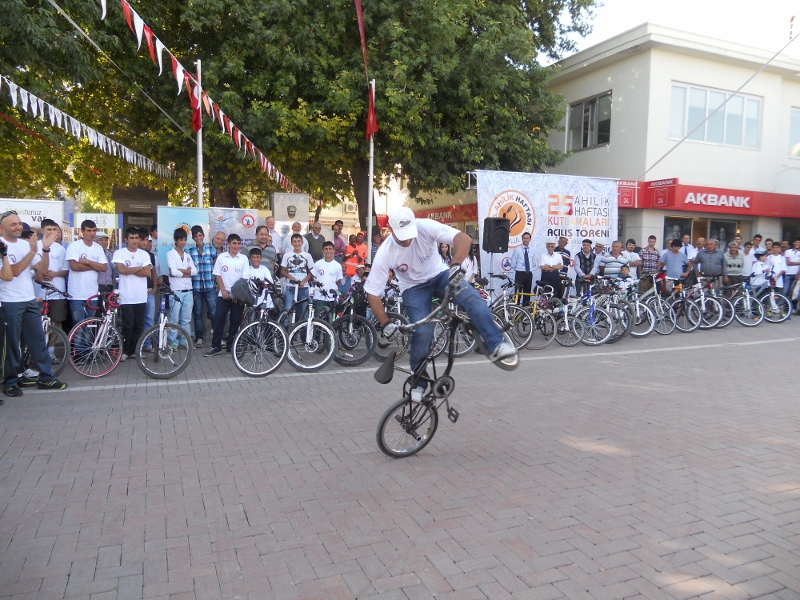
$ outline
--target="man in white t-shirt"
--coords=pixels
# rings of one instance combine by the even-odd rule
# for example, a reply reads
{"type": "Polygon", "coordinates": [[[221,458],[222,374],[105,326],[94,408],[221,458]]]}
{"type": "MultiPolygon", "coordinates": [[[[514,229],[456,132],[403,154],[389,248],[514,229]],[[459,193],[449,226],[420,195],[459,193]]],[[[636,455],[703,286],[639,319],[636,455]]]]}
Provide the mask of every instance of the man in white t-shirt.
{"type": "MultiPolygon", "coordinates": [[[[382,329],[382,336],[391,338],[399,326],[390,320],[383,307],[382,298],[390,269],[396,274],[408,317],[414,323],[431,313],[433,296],[443,298],[451,281],[458,287],[453,300],[466,310],[482,340],[489,359],[494,362],[503,361],[503,368],[515,368],[518,363],[516,347],[504,339],[502,332],[493,322],[491,312],[477,290],[464,282],[462,264],[469,253],[472,238],[458,230],[430,219],[417,219],[410,208],[404,206],[390,214],[389,221],[391,235],[386,238],[377,253],[365,286],[370,306],[382,329]],[[439,243],[447,243],[453,250],[452,265],[449,269],[439,258],[438,247],[439,243]]],[[[429,352],[433,334],[433,324],[428,324],[414,329],[410,342],[410,363],[413,371],[429,352]]],[[[411,393],[412,400],[419,401],[424,397],[425,381],[419,379],[411,393]]]]}
{"type": "MultiPolygon", "coordinates": [[[[50,247],[48,269],[43,271],[43,263],[39,262],[36,267],[36,279],[41,282],[48,283],[61,292],[66,292],[66,276],[69,272],[66,260],[66,249],[59,243],[55,242],[50,247]]],[[[61,327],[63,322],[67,320],[67,302],[65,298],[52,292],[49,296],[49,316],[53,325],[61,327]]],[[[42,219],[41,226],[43,237],[51,235],[60,236],[60,229],[57,223],[50,219],[42,219]]],[[[39,286],[37,297],[44,299],[48,294],[39,286]]],[[[41,257],[43,247],[43,241],[38,241],[38,251],[41,257]]]]}
{"type": "Polygon", "coordinates": [[[793,243],[793,247],[786,250],[784,256],[786,261],[787,267],[784,279],[784,287],[783,292],[786,297],[791,299],[791,289],[794,281],[800,271],[800,238],[796,238],[793,243]]]}
{"type": "Polygon", "coordinates": [[[7,211],[0,215],[0,227],[13,277],[10,281],[0,278],[0,299],[6,324],[6,348],[4,371],[3,392],[10,397],[23,396],[22,388],[36,386],[40,389],[61,390],[66,389],[67,384],[58,381],[53,373],[42,326],[41,312],[36,302],[30,269],[41,262],[43,271],[48,271],[51,248],[57,238],[57,232],[50,231],[42,238],[42,250],[40,254],[35,234],[29,231],[29,239],[22,239],[24,225],[15,211],[7,211]],[[39,372],[38,381],[19,376],[25,369],[21,362],[21,348],[25,344],[39,372]]]}
{"type": "Polygon", "coordinates": [[[102,247],[94,241],[97,231],[96,223],[91,220],[86,220],[81,223],[81,238],[68,246],[65,257],[69,266],[68,292],[71,297],[68,302],[69,307],[72,317],[73,325],[85,319],[95,315],[95,311],[85,307],[85,300],[98,293],[98,273],[105,271],[108,267],[106,256],[102,247]]]}
{"type": "Polygon", "coordinates": [[[147,306],[148,282],[152,272],[152,264],[148,252],[139,248],[141,231],[135,227],[128,227],[125,232],[125,239],[127,246],[116,251],[113,256],[112,261],[117,267],[119,273],[120,311],[122,323],[121,332],[123,339],[123,352],[121,360],[124,361],[134,354],[136,346],[144,328],[145,311],[147,306]]]}
{"type": "Polygon", "coordinates": [[[310,254],[303,250],[303,242],[307,243],[299,233],[293,233],[289,238],[291,245],[291,250],[284,253],[281,263],[280,275],[288,280],[284,294],[284,310],[290,311],[296,303],[300,305],[298,309],[298,320],[304,319],[309,293],[307,283],[311,277],[311,272],[314,262],[310,254]]]}
{"type": "MultiPolygon", "coordinates": [[[[193,295],[192,276],[196,276],[198,271],[190,254],[184,250],[188,240],[188,235],[185,229],[179,227],[172,233],[175,247],[167,253],[168,274],[170,287],[180,300],[171,297],[169,320],[173,323],[177,323],[188,332],[190,331],[190,324],[193,311],[193,295]]],[[[182,339],[178,341],[178,332],[173,329],[170,333],[170,342],[173,347],[179,346],[188,348],[189,340],[182,339]]]]}
{"type": "Polygon", "coordinates": [[[768,255],[767,261],[770,266],[770,277],[774,279],[777,292],[782,292],[784,284],[784,276],[787,270],[787,263],[784,257],[781,253],[780,244],[773,244],[771,251],[768,255]]]}
{"type": "Polygon", "coordinates": [[[219,288],[214,318],[212,344],[209,350],[204,356],[214,356],[222,353],[222,339],[224,334],[226,321],[230,317],[226,351],[230,354],[233,344],[233,340],[238,331],[241,322],[243,307],[230,292],[231,288],[242,276],[249,263],[247,258],[240,251],[242,244],[240,236],[236,234],[230,234],[227,239],[228,250],[218,255],[212,272],[219,288]]]}
{"type": "MultiPolygon", "coordinates": [[[[279,261],[283,246],[283,240],[281,235],[275,229],[276,222],[274,216],[270,216],[265,219],[265,225],[272,241],[270,242],[278,254],[277,259],[279,261]]],[[[262,255],[262,262],[264,257],[262,255]]]]}
{"type": "Polygon", "coordinates": [[[642,260],[639,254],[635,251],[636,247],[636,243],[634,239],[628,239],[626,242],[626,248],[621,254],[628,260],[627,264],[629,267],[629,275],[635,281],[638,277],[638,269],[642,264],[642,260]]]}
{"type": "Polygon", "coordinates": [[[313,300],[315,309],[328,305],[335,305],[337,301],[338,289],[341,284],[343,278],[342,265],[334,260],[335,247],[332,241],[325,241],[322,246],[322,250],[323,258],[317,261],[312,268],[312,274],[321,285],[322,289],[315,287],[313,291],[313,300]],[[322,290],[325,290],[328,294],[323,294],[322,290]]]}

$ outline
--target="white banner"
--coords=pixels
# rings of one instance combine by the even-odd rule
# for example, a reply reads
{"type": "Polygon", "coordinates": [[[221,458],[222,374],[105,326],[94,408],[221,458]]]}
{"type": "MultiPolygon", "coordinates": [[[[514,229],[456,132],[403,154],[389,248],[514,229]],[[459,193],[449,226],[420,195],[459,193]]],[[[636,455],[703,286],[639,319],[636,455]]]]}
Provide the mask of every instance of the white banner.
{"type": "Polygon", "coordinates": [[[63,226],[64,222],[64,202],[56,200],[23,200],[4,198],[0,198],[0,213],[12,210],[17,212],[21,220],[37,230],[41,228],[40,224],[43,219],[48,218],[63,226]]]}
{"type": "Polygon", "coordinates": [[[91,220],[95,222],[98,229],[122,229],[122,215],[102,213],[74,213],[73,227],[80,228],[81,223],[85,220],[91,220]]]}
{"type": "MultiPolygon", "coordinates": [[[[505,273],[513,279],[514,275],[511,253],[521,242],[522,234],[527,231],[532,237],[530,245],[538,266],[540,254],[545,252],[545,241],[563,236],[568,239],[567,248],[573,257],[580,250],[582,239],[609,244],[616,239],[618,226],[617,180],[571,176],[493,171],[477,171],[478,216],[481,240],[483,237],[483,222],[486,217],[508,218],[511,222],[508,253],[501,254],[481,253],[482,276],[486,277],[491,273],[505,273]]],[[[540,276],[538,269],[533,277],[540,276]]],[[[575,278],[572,270],[569,276],[575,278]]]]}

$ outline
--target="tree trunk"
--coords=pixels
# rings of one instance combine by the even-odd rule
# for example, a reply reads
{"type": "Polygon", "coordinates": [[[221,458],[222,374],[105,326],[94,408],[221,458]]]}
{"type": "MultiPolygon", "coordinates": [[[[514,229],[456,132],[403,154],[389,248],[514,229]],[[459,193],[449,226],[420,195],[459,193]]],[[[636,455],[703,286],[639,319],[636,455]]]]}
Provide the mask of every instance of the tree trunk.
{"type": "Polygon", "coordinates": [[[313,222],[319,222],[322,209],[322,203],[320,202],[319,201],[315,210],[313,222]]]}
{"type": "MultiPolygon", "coordinates": [[[[369,161],[362,159],[356,159],[353,162],[350,172],[351,179],[353,183],[354,194],[357,203],[360,227],[363,231],[367,231],[368,212],[369,192],[369,161]]],[[[374,215],[374,205],[373,207],[373,217],[374,215]]]]}
{"type": "Polygon", "coordinates": [[[238,200],[238,191],[235,189],[231,189],[211,188],[210,201],[212,207],[227,208],[240,208],[238,200]]]}

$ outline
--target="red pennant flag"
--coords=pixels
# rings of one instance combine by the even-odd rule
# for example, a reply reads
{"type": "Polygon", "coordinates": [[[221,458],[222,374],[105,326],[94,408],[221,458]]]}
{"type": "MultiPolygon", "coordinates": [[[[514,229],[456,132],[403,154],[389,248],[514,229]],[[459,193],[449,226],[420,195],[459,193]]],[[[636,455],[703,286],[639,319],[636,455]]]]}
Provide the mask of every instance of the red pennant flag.
{"type": "Polygon", "coordinates": [[[190,105],[192,109],[192,129],[196,134],[202,127],[202,119],[200,93],[200,86],[197,85],[192,88],[189,75],[185,73],[185,78],[187,89],[189,96],[190,105]]]}
{"type": "Polygon", "coordinates": [[[231,121],[227,115],[225,115],[224,120],[225,120],[224,124],[226,129],[229,136],[232,136],[232,125],[233,125],[231,121]]]}
{"type": "Polygon", "coordinates": [[[135,33],[135,30],[132,19],[131,7],[126,0],[121,0],[122,9],[126,20],[128,24],[131,31],[135,33]]]}
{"type": "Polygon", "coordinates": [[[212,110],[210,101],[208,95],[204,92],[202,92],[202,100],[207,113],[212,119],[212,122],[214,119],[214,114],[212,110]]]}
{"type": "Polygon", "coordinates": [[[143,31],[147,42],[151,58],[154,64],[158,64],[157,57],[156,59],[155,49],[153,41],[153,33],[150,27],[146,25],[144,25],[143,31]]]}
{"type": "Polygon", "coordinates": [[[366,131],[366,138],[370,139],[379,129],[375,110],[374,97],[374,91],[370,84],[366,131]]]}

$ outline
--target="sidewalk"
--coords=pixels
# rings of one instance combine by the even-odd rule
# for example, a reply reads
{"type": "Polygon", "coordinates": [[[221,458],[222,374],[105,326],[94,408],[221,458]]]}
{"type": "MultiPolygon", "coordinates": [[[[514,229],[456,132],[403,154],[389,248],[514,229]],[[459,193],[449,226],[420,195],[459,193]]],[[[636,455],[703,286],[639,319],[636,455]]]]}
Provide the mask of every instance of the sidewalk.
{"type": "Polygon", "coordinates": [[[316,375],[299,374],[287,366],[265,379],[243,378],[227,356],[204,358],[197,352],[186,372],[171,382],[148,380],[130,360],[105,379],[87,380],[68,368],[62,378],[72,385],[67,392],[28,393],[0,407],[0,598],[184,599],[197,598],[594,598],[800,598],[800,372],[790,366],[800,339],[800,318],[784,324],[631,339],[612,346],[560,348],[524,353],[520,369],[507,374],[474,354],[457,363],[454,403],[462,415],[455,425],[442,416],[434,440],[418,456],[394,461],[378,452],[374,433],[380,415],[400,392],[401,378],[381,387],[371,378],[377,362],[350,370],[334,365],[316,375]]]}

